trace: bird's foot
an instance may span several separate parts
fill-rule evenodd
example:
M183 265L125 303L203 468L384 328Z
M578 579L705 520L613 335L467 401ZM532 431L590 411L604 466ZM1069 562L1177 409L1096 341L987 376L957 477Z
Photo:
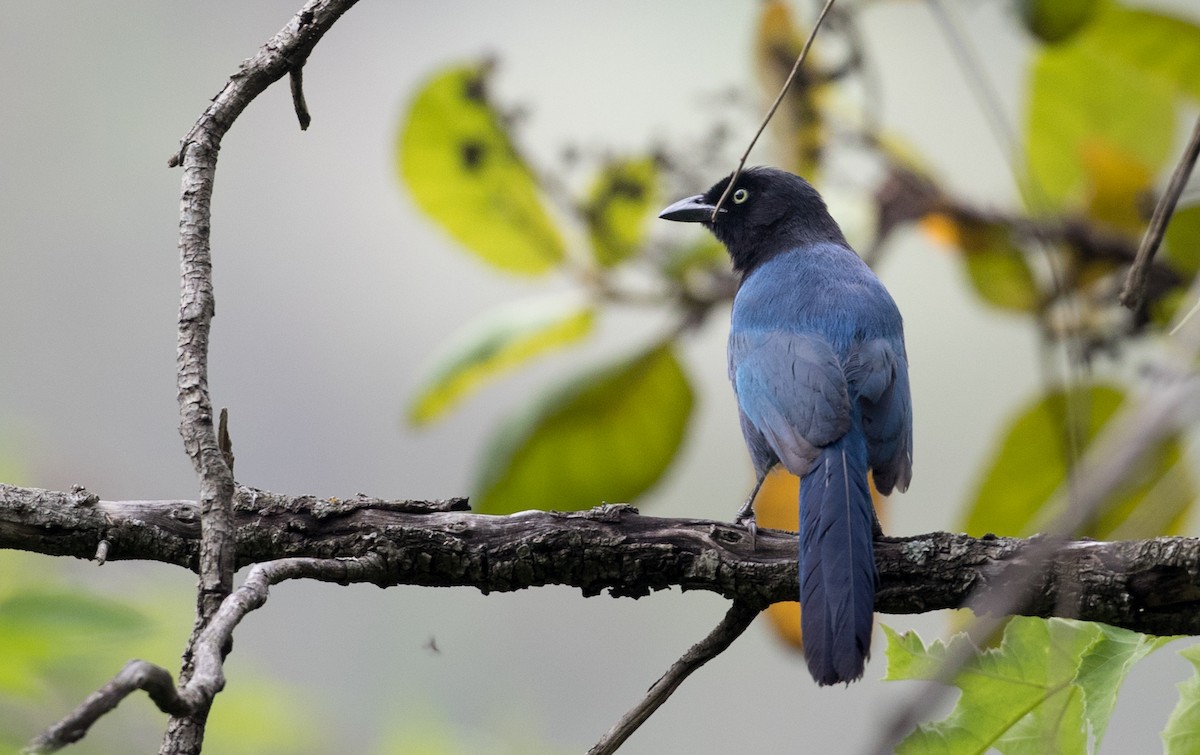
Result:
M751 548L755 546L757 531L757 524L753 507L753 500L751 499L739 509L734 521L735 525L745 527L747 531Z

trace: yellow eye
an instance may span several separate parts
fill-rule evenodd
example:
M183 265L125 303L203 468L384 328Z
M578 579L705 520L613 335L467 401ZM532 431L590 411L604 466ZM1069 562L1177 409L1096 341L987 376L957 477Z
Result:
M739 188L733 193L732 198L735 204L741 204L747 201L749 197L748 191L743 188Z

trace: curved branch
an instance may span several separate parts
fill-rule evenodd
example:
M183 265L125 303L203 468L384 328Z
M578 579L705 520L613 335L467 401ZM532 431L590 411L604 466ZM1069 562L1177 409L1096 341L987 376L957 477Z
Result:
M210 615L230 589L234 558L232 548L230 503L233 493L233 476L220 449L214 428L212 404L208 389L207 353L211 319L215 313L209 240L212 190L218 154L223 136L250 102L274 82L294 71L298 71L322 36L357 0L310 0L300 12L235 73L181 142L180 152L172 157L168 165L183 165L180 219L181 294L177 363L181 431L186 449L201 480L201 511L206 531L201 548L201 616Z
M139 689L145 690L160 710L174 717L186 717L208 709L214 696L224 687L223 663L227 648L231 647L233 632L243 618L266 602L270 586L289 579L304 578L341 583L370 581L382 566L378 559L317 559L291 558L254 566L249 572L245 582L225 599L205 629L201 632L193 649L194 670L186 684L176 689L168 671L154 664L139 660L130 661L110 682L91 695L72 712L30 742L25 751L32 753L54 752L83 738L94 723L117 706L126 697Z
M628 506L606 506L582 513L525 512L504 517L462 512L463 500L428 502L290 497L239 487L234 511L239 565L291 557L352 558L378 555L386 568L369 581L379 585L470 586L485 592L518 590L553 584L577 587L587 596L607 591L615 596L640 597L668 587L705 590L758 607L798 595L795 535L761 529L752 548L742 527L710 520L645 517ZM1019 608L1024 615L1065 617L1099 621L1157 635L1200 634L1200 539L1175 537L1136 541L1057 541L1050 564L1033 574L1032 599ZM66 493L0 485L0 547L92 559L100 540L109 541L108 560L149 559L197 569L199 505L189 501L103 501L82 492ZM876 609L883 613L917 613L964 606L973 595L978 605L989 606L988 595L1003 595L1013 581L1029 579L1023 566L1045 538L970 537L944 532L901 538L882 538L875 546L880 579Z
M319 40L356 0L309 0L290 22L249 59L244 62L182 140L180 151L167 162L169 166L183 165L179 243L182 282L178 325L177 386L181 433L187 453L200 480L200 511L202 534L199 552L199 580L196 627L185 653L180 678L186 682L192 671L191 657L200 630L208 624L232 588L236 539L233 533L232 503L235 479L214 430L212 403L208 388L208 346L211 320L215 313L210 247L211 201L217 159L222 138L251 100L285 75L292 74L293 94L303 129L307 126L307 108L303 102L299 72ZM207 708L186 719L172 718L160 752L199 752Z

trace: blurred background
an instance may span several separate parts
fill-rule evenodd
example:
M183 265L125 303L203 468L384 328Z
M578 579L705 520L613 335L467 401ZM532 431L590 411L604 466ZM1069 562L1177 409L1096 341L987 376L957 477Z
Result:
M216 175L212 239L217 299L209 376L214 404L229 408L239 482L282 493L434 499L479 492L481 467L499 427L549 385L630 355L674 331L678 310L604 302L586 339L501 375L419 429L408 418L450 337L500 304L589 289L596 279L565 263L536 276L507 273L473 255L421 206L396 152L414 100L440 72L492 59L486 90L525 161L561 178L564 195L587 196L594 169L618 155L655 155L663 162L654 205L702 190L731 169L762 114L770 76L766 15L760 3L487 4L450 0L436 5L361 2L319 43L303 77L313 126L299 131L286 85L273 87L252 104L225 139ZM115 7L4 1L0 40L0 298L0 481L61 490L80 483L106 500L195 498L197 483L178 437L174 379L179 171L165 167L179 140L227 78L298 10L295 2L126 3ZM1113 276L1081 264L1065 324L1058 303L1007 295L1012 280L1043 284L1049 273L1020 248L992 268L967 264L973 231L1009 233L999 216L1023 213L1025 164L996 133L976 84L929 4L852 3L857 43L835 26L816 53L830 71L860 48L866 59L812 100L833 115L824 140L875 138L887 144L822 160L821 189L858 250L874 248L890 165L936 181L935 200L902 218L878 249L876 268L905 316L915 415L915 476L908 494L890 500L884 528L895 536L979 526L1018 536L978 512L1013 420L1072 373L1127 384L1157 347L1154 334L1194 267L1169 270L1143 323L1089 305ZM238 630L225 690L213 708L208 745L212 752L515 753L584 751L726 612L725 602L709 594L666 592L638 600L585 599L565 587L486 597L472 591L285 583ZM0 552L0 748L15 748L109 678L131 656L176 669L192 620L194 576L171 566L122 562L96 565ZM628 753L862 749L875 740L879 718L919 687L886 682L881 632L864 683L818 690L799 657L762 621L689 681L624 747ZM637 503L646 514L731 519L752 481L724 368L728 310L715 294L706 318L673 341L695 399L676 453ZM1019 147L1039 104L1029 92L1053 33L1028 23L1024 4L975 2L952 12ZM1137 664L1121 694L1102 749L1121 753L1153 747L1190 667L1174 653L1188 639ZM1142 161L1102 152L1087 175L1139 176L1120 213L1164 185L1195 114L1196 92L1181 93ZM98 724L77 752L154 751L166 718L136 695ZM1101 198L1065 182L1034 206L1100 212ZM880 616L880 622L933 639L952 627L946 615ZM548 213L574 260L588 243L576 216L550 201ZM603 278L624 290L661 293L654 266ZM645 245L659 250L699 241L682 229L647 224ZM1193 533L1190 481L1162 531ZM788 164L786 134L775 133L749 161ZM717 266L673 285L720 292ZM1149 6L1200 24L1196 5L1183 1ZM1167 454L1189 468L1195 455L1185 440ZM796 26L804 30L814 8L794 4Z

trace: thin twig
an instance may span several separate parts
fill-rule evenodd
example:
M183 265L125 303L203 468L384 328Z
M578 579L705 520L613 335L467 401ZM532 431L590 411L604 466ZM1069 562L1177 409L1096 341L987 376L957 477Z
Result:
M645 697L629 711L588 751L588 755L608 755L614 752L662 705L687 677L728 648L750 625L761 610L736 600L721 621L705 638L691 648L669 668L667 672L649 689Z
M311 123L311 116L306 103L303 88L303 62L289 70L290 86L294 109L298 119L301 130L306 130Z
M140 689L145 691L160 710L177 718L189 716L208 707L214 696L224 687L223 662L235 628L248 613L262 606L268 598L270 586L289 579L305 578L338 583L369 581L384 571L384 561L377 557L366 557L361 559L283 559L254 566L248 574L245 582L225 599L214 617L198 638L194 652L195 669L188 683L176 688L167 670L149 662L138 660L131 661L109 682L87 698L75 710L31 741L25 751L29 753L46 753L56 751L83 738L94 723L117 706L127 696Z
M227 407L224 407L220 410L217 436L218 444L226 464L230 471L233 475L235 459L229 427L229 415Z
M750 153L777 110L798 73L820 28L822 23L836 0L827 0L816 20L810 33L787 78L756 132L741 157L737 166L723 192L713 209L712 220L716 221L717 215L733 188L737 179L743 170Z
M1189 141L1173 173L1167 188L1157 205L1143 237L1133 264L1128 272L1126 280L1119 297L1121 304L1131 309L1137 309L1144 297L1152 261L1162 241L1166 228L1200 153L1200 116L1198 116Z

